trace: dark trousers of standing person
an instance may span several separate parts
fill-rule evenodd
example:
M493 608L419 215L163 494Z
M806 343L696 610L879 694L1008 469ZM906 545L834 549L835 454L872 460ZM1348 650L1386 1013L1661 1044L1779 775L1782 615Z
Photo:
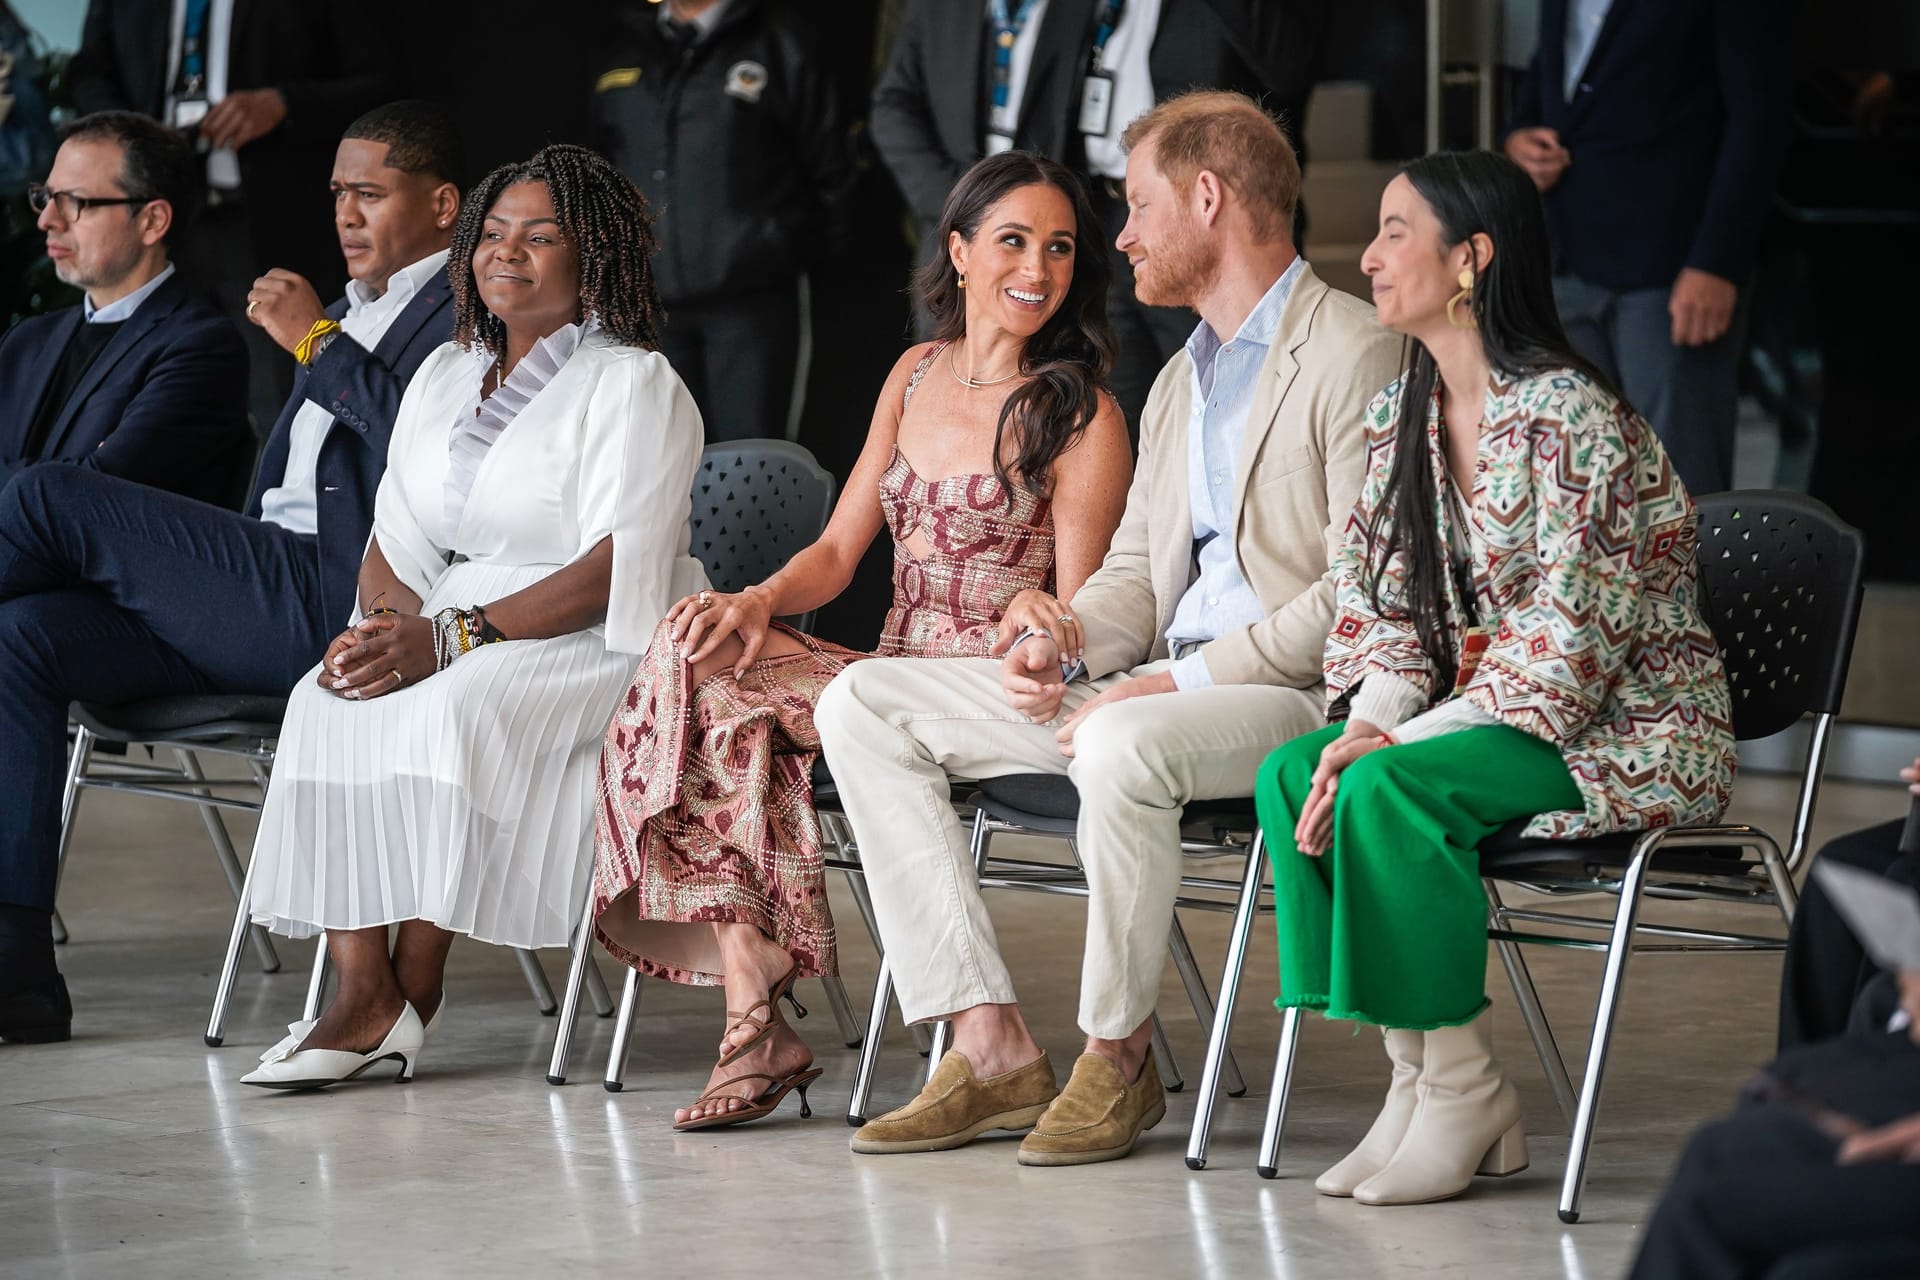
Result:
M58 875L57 852L69 702L117 703L155 695L221 693L284 694L316 661L348 619L323 617L316 539L110 475L68 466L40 466L24 470L0 492L0 778L0 906L13 924L30 912L36 932L50 921ZM51 935L23 938L11 927L0 951L0 983L10 987L51 978Z
M1129 434L1137 448L1140 418L1152 386L1167 361L1180 351L1198 324L1198 317L1186 308L1150 306L1137 300L1131 263L1114 245L1129 216L1122 184L1116 179L1091 178L1095 208L1100 216L1113 276L1106 309L1117 340L1115 364L1110 376L1110 387L1124 414Z
M1750 290L1742 286L1729 330L1714 342L1686 348L1673 344L1668 288L1615 291L1563 274L1554 279L1555 298L1566 334L1576 349L1614 378L1630 404L1651 423L1685 485L1696 495L1731 489L1738 406L1738 364L1744 349Z
M1879 972L1816 876L1807 878L1790 928L1782 975L1778 1049L1782 1052L1835 1037L1845 1032L1854 1002ZM1832 861L1857 867L1920 889L1920 855L1901 854L1898 848L1904 821L1896 821L1840 836L1821 847L1815 862Z
M797 279L765 291L731 298L665 304L667 318L661 333L661 349L688 388L701 413L707 442L755 438L786 439L792 401L800 337L799 293Z
M247 405L253 419L256 437L263 440L273 425L292 388L293 360L261 327L245 319L246 297L256 279L265 272L255 262L246 207L241 200L229 195L217 204L209 203L182 238L177 254L180 271L196 290L222 311L240 332L247 347L249 371Z

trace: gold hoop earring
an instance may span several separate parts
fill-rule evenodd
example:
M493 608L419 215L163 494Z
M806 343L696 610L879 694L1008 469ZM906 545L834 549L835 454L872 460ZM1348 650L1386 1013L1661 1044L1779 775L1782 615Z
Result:
M1474 276L1470 269L1463 269L1458 278L1460 290L1448 300L1446 307L1447 318L1451 327L1462 330L1475 328L1477 323L1473 314L1471 301ZM1462 300L1469 302L1466 319L1463 324L1456 316L1455 309Z

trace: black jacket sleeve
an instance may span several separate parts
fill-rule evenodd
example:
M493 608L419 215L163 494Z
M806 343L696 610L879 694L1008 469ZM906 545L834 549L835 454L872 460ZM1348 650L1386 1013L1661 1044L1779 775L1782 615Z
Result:
M1686 264L1744 286L1751 271L1770 209L1770 200L1786 158L1786 142L1791 126L1791 63L1787 40L1792 18L1779 0L1716 0L1713 13L1716 74L1725 110L1725 126L1704 210Z
M82 115L108 110L137 110L121 77L115 45L114 5L105 0L91 0L87 7L80 44L70 60L67 76L75 110Z
M1237 56L1251 68L1266 91L1276 99L1303 100L1312 87L1331 10L1330 0L1208 0L1223 24L1228 42Z
M925 222L936 222L949 192L970 163L945 153L931 110L931 79L945 59L956 52L927 49L929 17L936 3L951 3L947 0L908 0L902 13L901 28L890 59L873 93L870 126L874 144L916 215Z
M344 332L332 341L308 369L303 389L305 399L332 414L366 448L384 460L408 380Z
M334 74L285 80L275 84L287 104L287 118L281 127L292 137L308 143L332 146L350 123L364 112L399 96L399 69L393 51L393 41L370 35L387 28L382 7L370 0L330 0L316 7L325 25L324 37L331 43L332 56L327 61L339 70Z

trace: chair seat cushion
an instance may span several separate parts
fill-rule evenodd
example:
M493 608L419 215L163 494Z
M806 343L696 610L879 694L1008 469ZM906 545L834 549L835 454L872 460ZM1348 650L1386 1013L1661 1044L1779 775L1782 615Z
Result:
M984 779L979 783L980 807L995 819L1054 834L1071 834L1079 816L1080 798L1071 780L1064 775L1029 773ZM1182 825L1213 825L1240 829L1249 828L1258 821L1253 800L1249 797L1199 800L1185 806Z
M1479 846L1481 874L1499 879L1524 880L1603 879L1617 876L1629 862L1636 842L1646 833L1637 831L1616 832L1578 840L1532 839L1521 834L1532 819L1522 818L1509 822ZM1688 875L1744 875L1749 865L1740 846L1733 844L1656 850L1652 867L1661 872Z
M208 740L232 737L276 737L285 714L288 699L279 695L171 695L118 704L71 704L71 717L103 740L122 742L161 740Z

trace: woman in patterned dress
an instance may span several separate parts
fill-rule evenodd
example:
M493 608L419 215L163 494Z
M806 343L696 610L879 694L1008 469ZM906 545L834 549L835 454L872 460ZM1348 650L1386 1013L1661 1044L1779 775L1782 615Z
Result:
M1553 305L1545 215L1531 181L1504 156L1441 152L1408 164L1383 193L1379 233L1362 258L1382 323L1412 339L1409 369L1369 407L1369 471L1337 565L1336 612L1325 670L1333 726L1279 748L1261 769L1258 799L1274 871L1282 1004L1382 1026L1394 1073L1384 1109L1359 1147L1316 1182L1321 1192L1374 1204L1413 1204L1459 1195L1477 1173L1511 1174L1527 1163L1516 1092L1493 1057L1485 1009L1486 913L1476 847L1506 822L1528 818L1527 835L1573 837L1715 819L1729 800L1734 762L1728 685L1697 596L1695 508L1650 427L1566 340Z
M881 392L863 452L823 536L766 581L733 595L703 590L670 609L610 726L603 751L594 909L597 935L614 955L652 977L725 987L729 1020L708 1090L676 1115L677 1129L756 1120L817 1075L808 1048L778 1013L795 979L838 972L809 775L820 748L811 713L817 695L846 664L866 656L771 621L817 609L844 591L870 542L885 527L894 543L894 596L876 653L892 656L988 655L1014 640L996 628L1014 595L1033 587L1067 598L1099 565L1121 512L1132 466L1124 420L1103 384L1114 344L1104 318L1109 272L1096 221L1077 179L1051 160L1010 152L977 163L949 195L940 232L948 251L923 270L920 287L939 337L904 353Z

